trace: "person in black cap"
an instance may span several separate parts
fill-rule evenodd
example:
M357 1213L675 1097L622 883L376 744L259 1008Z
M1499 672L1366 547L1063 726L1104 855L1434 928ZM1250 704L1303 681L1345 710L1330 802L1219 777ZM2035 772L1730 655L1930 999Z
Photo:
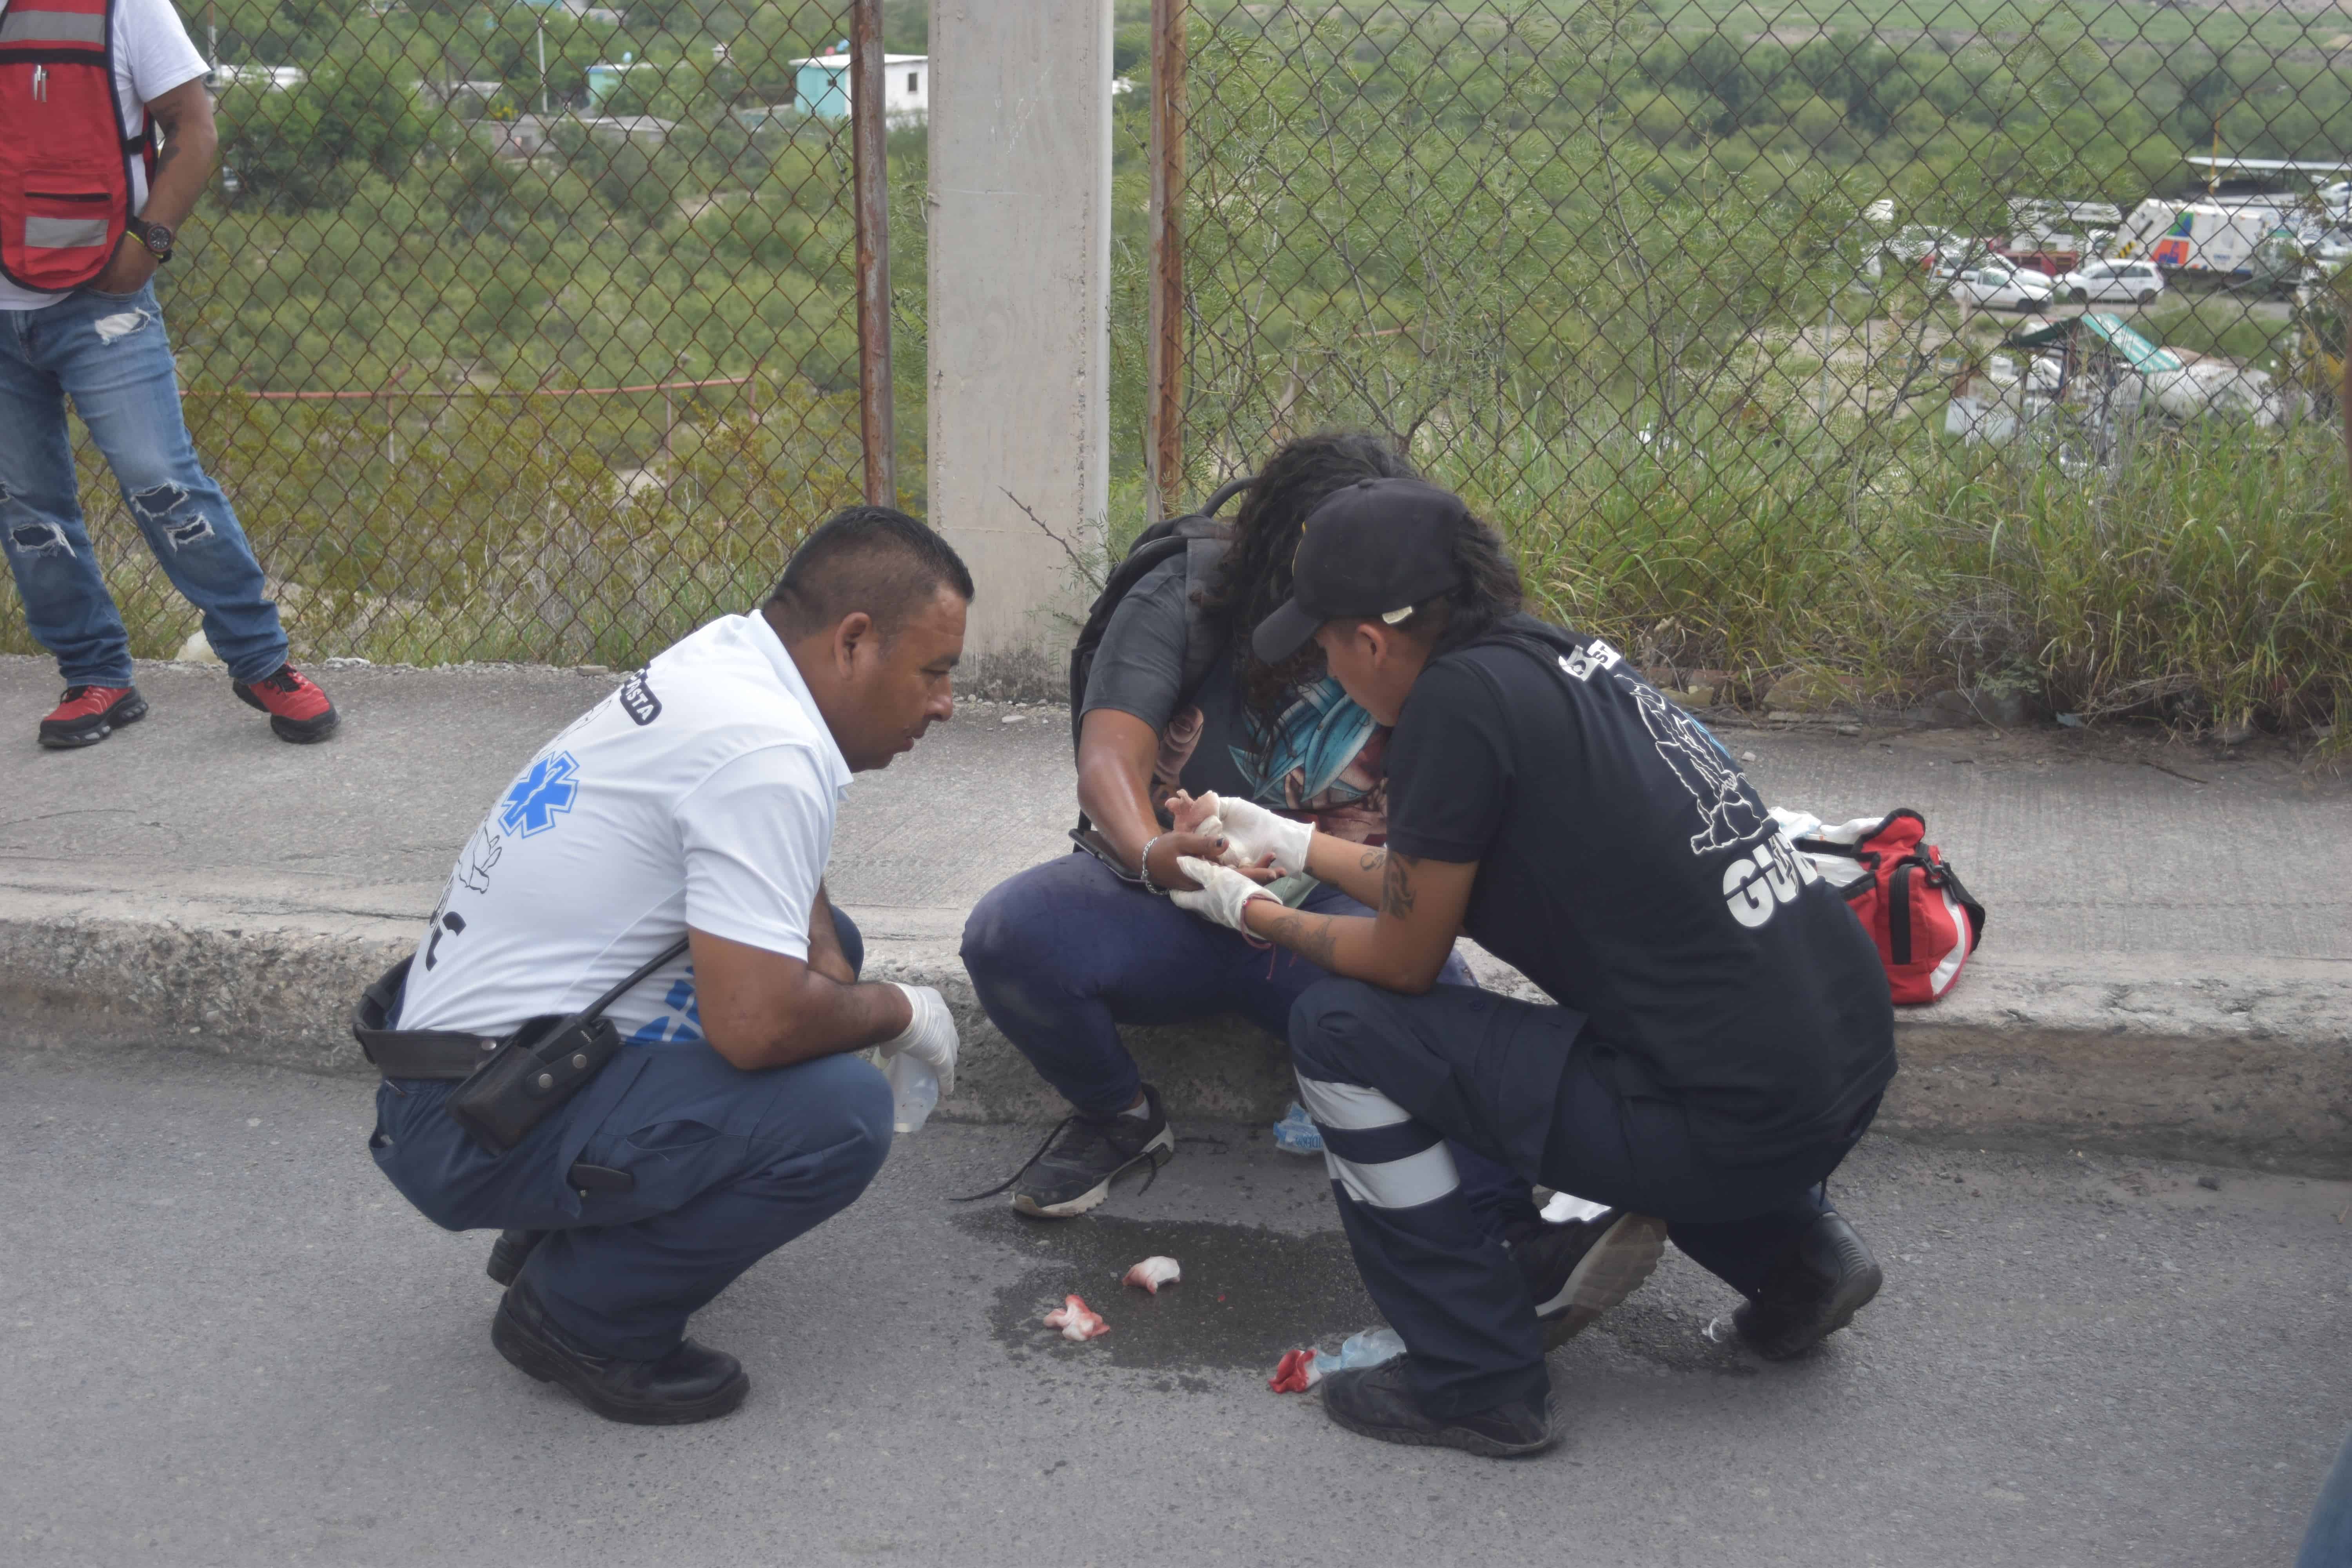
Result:
M1796 1355L1843 1326L1878 1291L1882 1274L1853 1229L1826 1201L1823 1184L1868 1127L1895 1069L1889 988L1868 935L1775 826L1737 764L1704 728L1661 696L1610 645L1521 615L1518 575L1499 538L1449 492L1413 479L1381 479L1338 491L1308 518L1295 564L1293 596L1254 631L1258 657L1279 661L1314 641L1348 694L1392 729L1388 847L1371 854L1229 802L1221 815L1235 862L1307 869L1376 908L1372 918L1333 918L1284 908L1233 866L1185 861L1202 889L1177 896L1193 912L1306 955L1331 973L1294 1005L1288 1029L1303 1102L1322 1131L1341 1219L1367 1287L1409 1349L1394 1362L1324 1379L1325 1412L1343 1427L1386 1440L1510 1457L1555 1442L1540 1331L1521 1269L1468 1212L1448 1140L1545 1184L1664 1220L1675 1245L1746 1297L1732 1320L1745 1343L1768 1359ZM1554 1006L1433 983L1464 932L1534 980Z

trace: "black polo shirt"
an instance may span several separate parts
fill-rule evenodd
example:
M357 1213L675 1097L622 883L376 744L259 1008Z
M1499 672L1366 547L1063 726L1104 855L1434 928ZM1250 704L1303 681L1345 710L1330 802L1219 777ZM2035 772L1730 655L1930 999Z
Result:
M1895 1073L1889 986L1872 943L1840 896L1790 849L1730 753L1698 722L1663 697L1609 645L1519 616L1490 638L1433 660L1412 689L1393 731L1389 758L1391 848L1414 857L1480 865L1465 921L1466 933L1588 1021L1575 1047L1622 1058L1621 1088L1684 1103L1698 1141L1762 1158L1839 1132Z

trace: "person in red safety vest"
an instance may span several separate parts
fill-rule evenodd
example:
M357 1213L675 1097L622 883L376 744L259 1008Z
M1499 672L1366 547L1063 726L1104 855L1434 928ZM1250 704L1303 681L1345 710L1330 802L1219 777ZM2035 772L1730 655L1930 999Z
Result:
M288 661L289 646L263 573L226 498L199 463L184 420L173 357L152 282L213 171L217 140L203 61L169 0L0 0L0 537L33 637L55 657L67 690L37 729L41 745L60 749L93 745L149 710L133 684L128 632L103 577L81 514L66 415L68 397L118 480L127 507L174 588L200 611L204 635L228 671L236 697L268 715L273 732L290 742L325 740L339 720L326 695Z

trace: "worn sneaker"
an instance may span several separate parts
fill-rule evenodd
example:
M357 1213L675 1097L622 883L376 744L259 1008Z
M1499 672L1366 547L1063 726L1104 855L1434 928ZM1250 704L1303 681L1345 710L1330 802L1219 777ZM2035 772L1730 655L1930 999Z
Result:
M503 1230L493 1246L486 1268L487 1276L500 1286L512 1286L530 1255L548 1233L544 1230L517 1229Z
M233 681L233 692L247 705L269 714L271 730L282 740L303 744L321 741L335 732L340 718L324 691L288 663L272 674L256 682Z
M1506 1239L1512 1258L1526 1281L1544 1331L1546 1350L1555 1349L1634 1291L1649 1278L1662 1257L1666 1234L1664 1221L1612 1207L1590 1219L1516 1226Z
M38 743L49 749L69 749L93 745L106 739L116 727L136 721L147 715L148 706L133 687L115 688L86 684L68 687L58 707L38 723Z
M1400 1356L1376 1367L1343 1370L1325 1376L1320 1384L1325 1413L1335 1424L1358 1434L1401 1445L1452 1447L1486 1458L1515 1458L1538 1454L1556 1445L1548 1397L1539 1405L1519 1400L1464 1415L1435 1417L1423 1413L1404 1380L1408 1356Z
M1072 1218L1101 1205L1116 1178L1139 1166L1155 1170L1173 1157L1174 1140L1157 1091L1147 1084L1143 1089L1148 1114L1142 1117L1119 1114L1101 1119L1076 1112L1068 1118L1013 1180L1013 1207L1019 1213L1037 1218Z
M1879 1292L1884 1274L1855 1231L1843 1216L1831 1212L1815 1221L1772 1270L1753 1300L1733 1312L1733 1326L1754 1352L1766 1359L1780 1360L1797 1355L1843 1326Z

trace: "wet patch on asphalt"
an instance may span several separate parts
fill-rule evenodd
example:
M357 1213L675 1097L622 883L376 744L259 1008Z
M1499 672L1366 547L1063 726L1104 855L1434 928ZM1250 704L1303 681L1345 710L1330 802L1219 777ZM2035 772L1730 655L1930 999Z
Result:
M989 1314L992 1333L1013 1359L1105 1357L1117 1368L1167 1372L1249 1370L1269 1375L1285 1351L1316 1344L1332 1350L1348 1335L1383 1321L1361 1285L1343 1235L1336 1229L1300 1235L1239 1224L1092 1216L1058 1224L1028 1221L1001 1208L958 1216L956 1228L1016 1250L1029 1262L1018 1277L997 1291ZM1078 1294L1110 1324L1110 1333L1082 1344L1066 1341L1040 1321L1068 1294ZM1129 1266L1154 1254L1173 1257L1183 1269L1182 1280L1154 1296L1119 1283ZM1177 1376L1162 1386L1206 1392L1209 1383Z
M992 1334L1014 1361L1107 1361L1113 1367L1170 1373L1156 1385L1164 1391L1206 1392L1215 1384L1186 1373L1245 1371L1269 1375L1285 1351L1311 1345L1333 1351L1348 1335L1384 1321L1361 1284L1343 1234L1335 1228L1301 1235L1241 1224L1093 1215L1048 1224L1022 1219L1006 1207L958 1215L957 1229L1017 1251L1027 1263L1017 1277L997 1289L988 1313ZM1715 1313L1678 1302L1653 1283L1552 1354L1555 1376L1580 1359L1633 1372L1754 1377L1765 1365L1733 1337L1710 1340L1706 1329ZM1083 1344L1067 1341L1041 1321L1068 1294L1078 1294L1112 1326L1109 1333ZM1119 1283L1129 1266L1154 1254L1173 1257L1183 1268L1183 1280L1154 1296ZM1727 1298L1708 1304L1726 1315L1735 1301Z

